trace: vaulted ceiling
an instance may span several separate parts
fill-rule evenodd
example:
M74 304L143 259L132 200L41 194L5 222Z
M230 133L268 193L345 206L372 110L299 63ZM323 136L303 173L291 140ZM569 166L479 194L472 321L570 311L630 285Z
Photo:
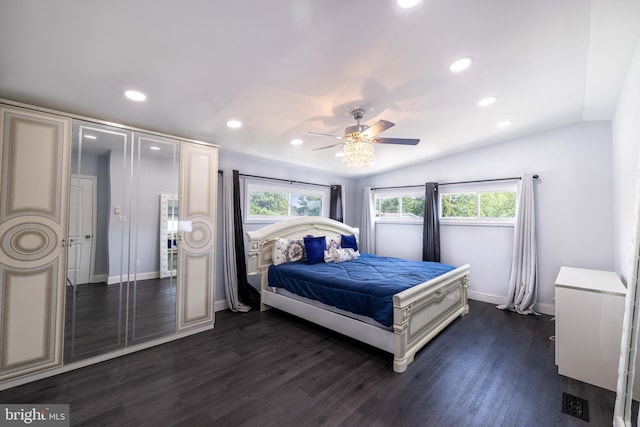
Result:
M413 9L402 9L392 0L241 0L227 1L111 0L102 2L77 0L0 0L0 97L110 121L219 144L222 149L347 176L362 176L582 120L610 120L640 32L640 2L633 0L481 0L423 0ZM335 155L340 147L318 151L312 149L336 143L334 138L307 135L307 131L341 135L345 127L355 123L348 112L357 105L365 109L364 124L384 119L397 124L380 136L422 139L418 146L376 145L376 164L365 169L347 169ZM451 73L448 65L465 56L474 61L466 71ZM129 88L146 93L146 102L131 102L122 94ZM492 106L478 107L477 102L490 95L498 98ZM243 127L231 130L224 124L230 119L242 120ZM288 141L299 138L305 143L293 147ZM496 126L507 119L511 126Z

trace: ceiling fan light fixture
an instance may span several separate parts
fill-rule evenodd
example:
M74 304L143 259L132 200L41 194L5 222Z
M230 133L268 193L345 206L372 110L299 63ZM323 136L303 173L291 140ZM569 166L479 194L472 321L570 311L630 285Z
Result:
M292 139L290 142L290 144L296 146L294 145L299 145L303 144L303 140L301 139Z
M342 160L347 166L347 167L362 168L368 167L374 160L374 147L373 142L366 140L347 141L343 147L343 156Z

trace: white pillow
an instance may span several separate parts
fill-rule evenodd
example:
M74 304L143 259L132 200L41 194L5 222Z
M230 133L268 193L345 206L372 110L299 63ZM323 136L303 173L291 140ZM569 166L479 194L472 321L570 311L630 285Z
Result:
M300 261L304 260L305 256L304 241L301 239L292 239L290 240L281 238L277 238L274 242L272 257L274 265L278 265L283 263Z
M331 248L324 252L324 261L327 263L335 263L349 261L357 259L360 255L358 251L355 251L351 248L343 248L339 249Z

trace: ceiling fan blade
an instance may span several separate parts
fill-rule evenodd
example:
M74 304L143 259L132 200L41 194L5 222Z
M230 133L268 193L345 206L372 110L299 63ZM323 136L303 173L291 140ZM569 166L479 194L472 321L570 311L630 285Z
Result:
M324 133L312 132L307 132L308 135L317 136L323 136L335 138L339 139L343 139L343 137L338 135L328 134Z
M362 133L363 136L369 138L373 137L378 134L389 128L390 128L396 125L391 122L384 120L380 120L375 123L363 132Z
M373 141L377 143L386 144L411 145L417 145L420 141L420 139L398 138L374 138Z
M323 150L337 146L345 144L342 142L334 144L331 145L318 148L312 149L312 151L316 151Z

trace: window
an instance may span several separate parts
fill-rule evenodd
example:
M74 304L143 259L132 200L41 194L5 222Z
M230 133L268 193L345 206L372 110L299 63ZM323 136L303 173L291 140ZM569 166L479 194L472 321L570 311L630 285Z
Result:
M375 214L376 220L385 221L421 222L424 215L424 196L422 191L413 191L408 193L384 192L375 194Z
M328 209L329 189L318 189L305 186L284 185L247 182L246 187L246 218L247 222L274 222L291 217L302 216L328 216Z
M494 185L472 188L468 187L453 189L440 188L440 219L443 224L463 223L468 224L514 224L516 209L516 184L507 185L503 183L498 186Z

